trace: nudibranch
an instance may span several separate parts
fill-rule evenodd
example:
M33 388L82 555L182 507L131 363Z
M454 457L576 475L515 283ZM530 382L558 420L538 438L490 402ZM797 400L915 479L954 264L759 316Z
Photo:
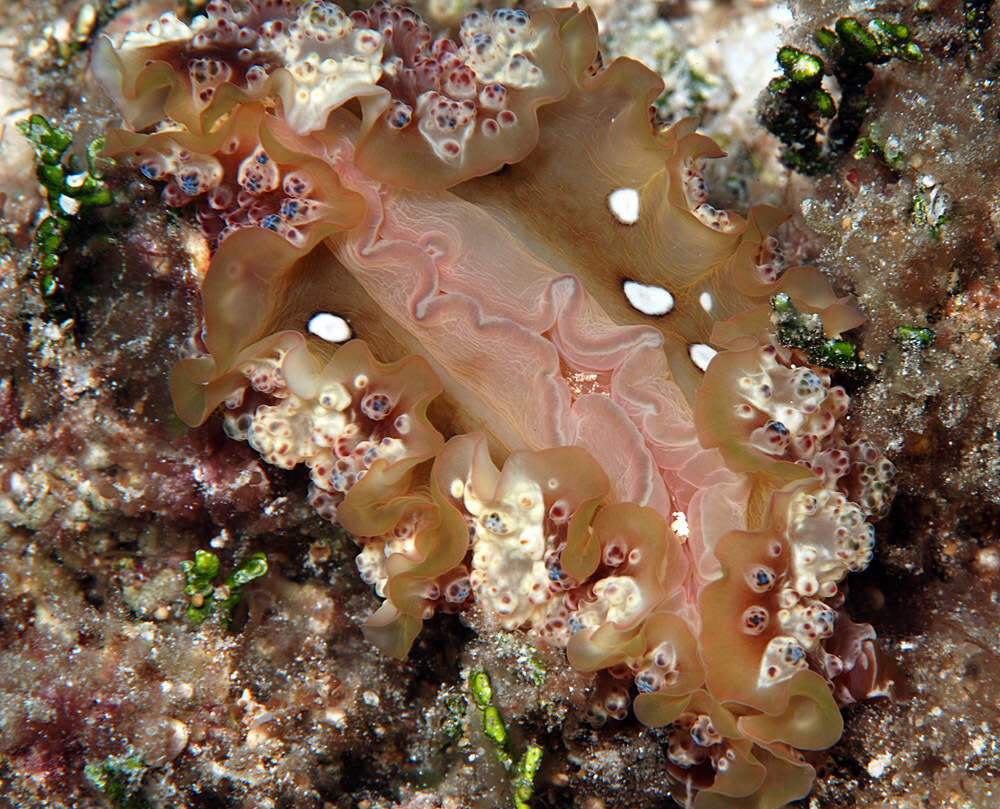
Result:
M599 676L592 714L623 718L630 705L642 723L668 727L665 749L680 802L696 807L778 807L807 793L815 775L809 752L828 749L842 733L840 706L886 689L870 626L853 623L843 610L842 581L872 559L873 527L893 495L893 466L870 443L845 435L846 392L798 351L777 341L769 301L780 293L834 336L863 322L858 310L811 267L788 265L772 232L784 214L761 205L744 217L711 206L700 167L722 152L687 119L663 128L649 111L663 84L635 60L601 61L594 15L576 7L470 14L454 39L437 38L411 9L382 2L349 14L330 1L212 0L189 25L168 14L116 42L104 39L95 49L92 69L119 106L129 128L109 134L107 151L161 184L167 205L190 206L215 249L203 284L204 318L199 355L180 359L169 382L180 417L195 426L221 407L228 434L249 442L269 464L310 469L312 505L358 541L357 567L383 602L364 626L368 637L388 654L403 655L435 610L466 611L478 629L522 630L539 643L565 649L570 665ZM319 314L338 317L354 338L337 345L308 325Z

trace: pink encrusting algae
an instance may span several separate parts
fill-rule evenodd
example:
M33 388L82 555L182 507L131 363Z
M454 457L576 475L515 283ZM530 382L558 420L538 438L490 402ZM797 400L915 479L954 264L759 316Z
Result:
M323 517L340 523L359 543L358 568L384 602L366 624L367 636L389 654L406 655L423 622L439 610L475 610L479 627L526 631L538 643L564 648L574 668L601 673L591 715L621 718L631 702L640 721L669 728L667 750L677 800L698 807L778 807L807 793L815 775L808 753L829 748L842 732L839 706L887 690L869 626L854 624L842 609L841 581L870 561L876 520L893 497L892 467L871 444L844 434L848 394L797 350L778 344L768 302L780 292L801 312L820 316L830 338L862 322L851 300L837 298L817 269L785 266L772 232L783 216L773 208L755 207L746 218L710 206L699 165L722 152L687 120L662 129L649 116L661 80L636 61L600 62L594 16L575 7L471 14L455 40L437 39L410 9L384 3L350 15L332 3L253 0L238 7L212 1L190 26L170 15L95 51L93 67L131 127L108 136L108 151L159 181L170 205L190 204L216 247L204 284L203 354L178 361L170 382L179 415L196 425L221 406L229 435L246 440L272 465L309 467L312 504ZM318 312L338 315L357 338L337 347L306 327Z

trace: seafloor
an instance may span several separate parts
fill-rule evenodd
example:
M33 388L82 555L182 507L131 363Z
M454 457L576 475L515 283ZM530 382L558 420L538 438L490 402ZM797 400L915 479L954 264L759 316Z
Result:
M481 637L452 615L430 620L405 663L385 658L364 641L357 625L378 603L355 573L351 544L308 508L304 473L265 467L247 446L227 441L217 420L190 431L173 414L165 383L170 367L199 323L197 284L208 254L196 227L161 204L151 185L118 168L106 176L117 200L99 228L78 236L60 261L61 294L44 298L32 267L33 235L45 205L34 177L35 154L14 124L35 112L71 133L78 151L115 122L115 113L87 74L87 50L104 25L127 27L173 6L172 1L6 0L0 8L0 476L0 807L445 807L507 805L505 778L459 696L469 668L484 664L495 674L496 703L513 734L531 734L545 749L532 807L666 807L664 757L659 736L630 719L593 728L582 717L588 681L516 633ZM840 290L856 294L870 321L856 337L877 371L852 387L852 430L885 447L899 471L899 496L879 527L875 561L851 580L848 606L856 620L871 622L899 671L900 695L849 706L843 738L830 752L813 793L799 809L1000 807L1000 319L1000 57L996 34L1000 12L991 2L868 3L802 0L790 8L760 0L605 3L595 4L608 52L642 59L666 76L668 91L658 108L665 120L694 113L730 153L711 170L715 200L734 207L768 200L794 213L782 236L797 256L821 266ZM760 93L776 71L773 54L781 43L808 46L812 32L847 14L877 15L907 24L925 59L879 66L868 89L867 132L883 154L844 158L818 179L795 175L778 162L778 143L756 121ZM226 568L251 551L266 551L270 572L245 588L230 625L191 626L182 563L210 548ZM896 339L900 325L933 330L934 344L920 347ZM445 24L466 7L457 2L425 4Z

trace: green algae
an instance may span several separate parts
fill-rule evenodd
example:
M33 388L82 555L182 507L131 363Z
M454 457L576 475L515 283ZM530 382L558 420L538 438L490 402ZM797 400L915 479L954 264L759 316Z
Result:
M785 45L777 52L777 61L784 75L774 79L768 84L760 118L765 127L783 143L781 158L786 167L810 176L828 173L838 159L850 153L858 139L869 110L866 88L874 76L872 66L884 64L894 59L910 62L922 62L923 54L919 46L913 42L906 26L880 18L873 19L866 26L851 16L838 19L833 29L821 28L814 33L814 41L826 58ZM834 77L840 90L839 106L821 85L825 76ZM878 139L870 139L860 146L862 157L878 146Z
M186 613L189 621L199 627L207 618L215 616L224 626L229 624L233 610L239 601L242 589L246 584L266 574L268 568L266 555L259 552L252 554L227 576L221 585L215 585L220 566L219 558L209 551L197 550L193 561L186 561L181 564L187 581L184 591L190 598Z

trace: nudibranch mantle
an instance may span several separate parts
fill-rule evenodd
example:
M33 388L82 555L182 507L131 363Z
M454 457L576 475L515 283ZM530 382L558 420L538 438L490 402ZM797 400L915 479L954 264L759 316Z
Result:
M388 654L405 655L424 621L440 610L474 612L478 627L526 631L538 643L565 649L570 665L599 676L591 714L622 718L631 703L642 723L669 727L666 754L681 797L697 807L777 807L807 793L815 775L805 753L832 746L842 729L839 706L886 689L870 626L854 624L843 610L842 580L871 560L874 529L893 495L893 467L870 443L845 436L848 395L799 351L779 344L769 302L778 294L835 336L863 321L852 301L836 297L819 270L787 263L772 232L784 214L760 205L744 217L712 206L699 168L722 152L688 120L660 127L649 113L663 83L631 59L602 64L593 13L575 7L471 14L454 40L437 38L410 8L383 2L350 14L323 0L211 0L189 26L168 13L141 31L95 47L93 71L120 107L128 128L109 134L108 151L162 184L165 203L190 206L215 249L202 289L205 317L200 354L179 360L170 381L178 413L192 425L221 409L227 434L249 442L271 465L310 469L310 501L320 515L343 526L360 545L357 567L383 602L364 630ZM319 313L353 337L341 346L323 339Z

